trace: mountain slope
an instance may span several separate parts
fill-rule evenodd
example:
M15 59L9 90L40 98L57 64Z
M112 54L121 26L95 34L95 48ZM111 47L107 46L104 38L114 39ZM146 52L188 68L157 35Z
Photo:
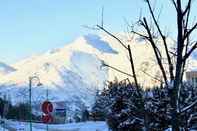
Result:
M15 70L3 76L0 76L0 92L2 95L7 94L13 103L28 101L28 80L29 76L35 75L39 77L40 81L43 85L41 87L33 86L32 91L32 98L35 103L43 102L46 98L46 91L49 90L49 100L54 101L65 101L69 107L71 111L78 110L85 106L90 107L94 102L96 91L99 89L103 89L107 80L114 80L115 76L120 80L127 78L128 76L102 66L102 61L123 71L129 73L131 72L131 68L128 57L128 52L115 40L109 36L101 34L100 36L90 34L85 36L81 37L61 48L52 50L45 53L28 58L18 62L10 66ZM132 39L132 44L130 35L120 33L116 35L126 44L130 44L134 60L137 76L140 84L145 87L149 87L160 83L151 77L161 78L161 74L153 53L151 46L144 41L135 36ZM162 44L157 43L160 49L164 49ZM195 64L189 64L189 67L195 67ZM173 45L173 41L169 40L167 41ZM162 50L161 54L165 55L165 51ZM192 63L196 63L196 61L191 59ZM131 81L134 79L129 77Z
M0 62L0 75L5 75L15 71L17 70L12 67L2 62Z
M0 83L0 95L7 95L14 105L15 104L21 102L28 102L29 98L29 87L28 78L35 75L39 77L40 81L43 85L39 87L33 84L32 91L32 100L35 105L42 102L46 99L46 93L48 89L48 95L49 100L55 102L62 101L66 102L70 111L81 110L85 106L90 107L94 102L95 96L97 89L102 89L104 86L104 84L108 77L108 69L101 69L101 61L96 55L91 52L95 52L99 53L102 49L109 53L114 53L113 49L110 49L110 46L106 45L107 46L101 45L104 47L98 49L92 46L92 43L88 43L85 37L81 37L74 42L69 44L62 48L49 51L43 54L37 55L23 60L16 63L12 65L17 71L10 73L5 76L1 76ZM97 44L101 43L103 41L97 41ZM37 82L35 81L32 82L35 83Z

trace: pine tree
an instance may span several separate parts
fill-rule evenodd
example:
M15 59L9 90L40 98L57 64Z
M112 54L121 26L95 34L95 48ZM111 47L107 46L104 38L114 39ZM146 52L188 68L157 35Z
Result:
M116 83L118 82L110 82L108 89L104 89L98 96L96 103L93 109L93 111L105 112L105 118L110 128L114 131L120 131L141 130L145 129L149 131L162 131L168 129L172 125L171 120L171 115L172 116L171 112L172 108L170 102L169 91L167 87L156 87L149 89L144 90L140 89L140 94L136 87L129 83L122 82ZM197 123L197 107L195 106L189 109L185 109L181 110L180 115L181 120L179 124L183 130L196 129ZM197 88L191 86L186 83L184 83L180 91L180 98L179 105L180 103L180 108L189 106L195 102L197 94Z

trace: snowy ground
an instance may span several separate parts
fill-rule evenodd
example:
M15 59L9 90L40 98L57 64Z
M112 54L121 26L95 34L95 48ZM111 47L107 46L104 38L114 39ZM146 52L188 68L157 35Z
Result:
M9 131L1 126L0 127L0 131Z
M48 127L49 131L108 131L108 128L105 122L84 122L82 123L76 123L66 124L50 125ZM11 130L22 131L29 131L29 123L20 122L6 121L6 127ZM41 124L33 123L33 131L46 131L46 126L45 124ZM0 126L0 130L4 131L3 130L3 127L2 130ZM6 129L5 131L7 131Z

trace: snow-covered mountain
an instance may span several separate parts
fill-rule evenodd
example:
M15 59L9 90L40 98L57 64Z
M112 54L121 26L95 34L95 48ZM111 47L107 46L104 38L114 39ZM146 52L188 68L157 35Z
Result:
M12 67L2 62L0 62L0 75L6 75L12 72L16 71L17 70Z
M106 80L108 79L108 69L101 69L102 62L96 54L102 53L113 54L118 53L113 49L111 48L109 44L99 39L101 37L88 35L78 39L62 48L49 51L43 54L37 55L23 60L11 65L15 70L11 71L5 75L0 77L0 92L2 96L6 94L13 103L24 102L29 100L29 86L28 88L29 83L28 78L35 75L39 77L42 84L43 85L39 87L33 84L32 91L32 101L36 102L43 102L46 98L46 93L48 89L49 100L54 101L66 101L72 109L71 110L79 109L81 105L91 106L94 102L96 91L103 88ZM36 84L36 80L32 82ZM9 69L11 70L11 66Z
M74 42L67 44L62 48L52 50L45 53L28 58L9 66L2 63L0 63L0 70L2 67L2 72L6 73L2 76L0 76L0 92L2 96L6 94L13 103L28 101L29 97L28 96L28 78L35 75L39 77L42 84L43 85L39 87L35 85L32 88L32 98L34 102L43 102L46 98L46 91L49 90L49 100L54 101L66 101L71 110L79 109L82 105L91 106L94 102L96 91L105 87L106 80L113 80L117 76L120 80L129 77L120 73L102 66L102 61L123 71L127 72L131 72L127 51L115 40L109 36L101 34L101 36L90 34L79 38L74 41ZM152 48L142 40L135 36L132 39L132 44L130 35L119 33L117 36L127 44L130 44L139 81L142 86L151 86L158 83L158 82L150 76L156 77L159 79L161 75L154 56ZM163 44L158 46L162 48ZM192 64L193 66L197 66L196 64ZM128 79L132 81L132 77ZM169 40L172 44L174 42ZM163 50L161 54L165 53Z

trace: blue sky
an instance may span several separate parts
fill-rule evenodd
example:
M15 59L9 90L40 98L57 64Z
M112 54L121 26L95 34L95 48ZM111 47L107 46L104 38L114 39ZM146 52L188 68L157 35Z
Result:
M115 32L124 31L126 28L124 20L125 17L129 21L136 21L140 13L141 8L143 11L143 15L146 15L146 9L143 0L0 0L0 61L8 63L13 63L21 59L29 56L33 54L41 53L53 48L64 46L65 44L70 42L79 36L87 34L91 31L82 27L82 25L94 25L100 23L100 14L102 6L104 6L104 20L105 24L111 31ZM170 24L170 28L174 26L169 23L174 19L173 14L173 10L170 8L169 3L165 4L165 0L161 0L169 9L168 13L163 14L164 18L161 19L161 23Z

